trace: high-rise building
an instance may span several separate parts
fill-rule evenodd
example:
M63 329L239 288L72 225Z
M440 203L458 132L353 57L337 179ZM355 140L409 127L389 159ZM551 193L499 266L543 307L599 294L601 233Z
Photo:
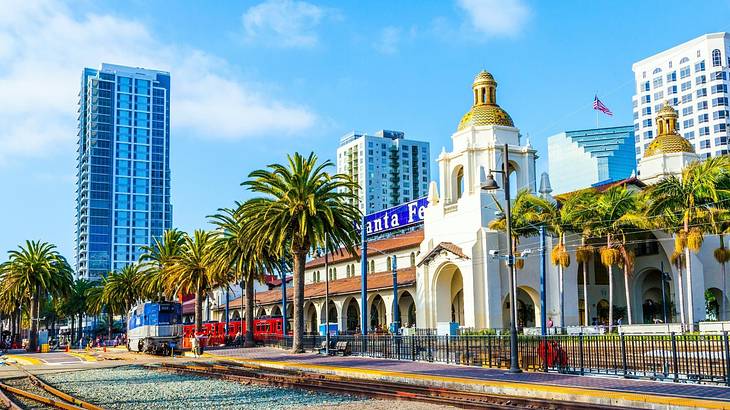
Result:
M405 139L404 133L400 131L381 130L372 135L363 133L351 132L342 136L337 153L337 172L350 175L360 186L358 193L360 211L366 214L380 210L422 197L426 196L430 179L430 151L428 142Z
M85 68L82 73L79 93L76 223L76 268L78 277L94 280L113 270L117 270L139 258L142 248L172 226L172 207L170 200L169 130L170 94L170 74L166 72L107 64L102 64L100 69Z
M636 172L636 161L634 151L634 130L633 126L613 127L561 132L548 138L548 164L550 179L555 195L584 188L592 185L625 179Z
M706 34L635 63L632 67L636 83L636 92L633 98L633 113L635 132L635 154L637 161L641 158L654 137L656 116L666 100L678 111L679 116L677 124L679 132L684 138L691 142L701 158L727 154L730 116L729 112L728 95L730 56L730 34L723 32Z

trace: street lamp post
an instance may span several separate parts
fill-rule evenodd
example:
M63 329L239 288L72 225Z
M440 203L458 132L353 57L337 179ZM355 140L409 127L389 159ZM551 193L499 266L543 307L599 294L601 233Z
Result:
M665 272L663 262L660 263L661 275L662 301L662 306L664 323L666 324L668 319L668 308L666 300L665 291L666 282L670 281L671 277L668 272Z
M506 211L505 215L507 228L508 250L507 262L509 271L509 280L510 308L513 312L510 312L510 373L520 373L518 358L518 354L517 333L514 312L516 312L515 276L513 246L511 219L511 215L510 192L508 168L509 164L508 144L504 144L503 153L503 162L501 171L490 170L490 173L481 189L489 191L500 189L491 172L501 173L503 182L506 207Z
M393 312L394 334L397 334L400 327L400 317L398 297L397 269L397 260L394 253L392 260L392 270L393 292L393 305L392 303Z
M286 267L285 260L282 256L281 263L281 269L282 291L282 314L283 318L282 323L282 334L285 339L287 332L287 312L286 277Z
M329 355L330 340L329 321L329 279L328 252L328 237L325 232L325 247L324 252L326 277L325 284L325 326L326 354Z

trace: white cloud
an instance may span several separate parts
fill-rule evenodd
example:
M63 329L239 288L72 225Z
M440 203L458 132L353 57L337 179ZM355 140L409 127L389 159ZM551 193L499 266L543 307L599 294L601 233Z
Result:
M283 47L312 47L317 45L318 39L316 28L327 13L325 9L303 1L283 0L267 0L259 4L251 7L242 16L245 39L250 42L260 42L270 46Z
M526 24L529 19L531 12L528 6L521 0L458 0L458 4L466 13L471 27L476 31L484 34L488 36L513 36L519 33Z
M374 44L374 48L378 51L384 54L394 54L398 52L401 39L401 29L397 27L389 26L382 29L379 36L377 40Z
M170 71L172 78L171 117L173 132L190 131L208 138L238 139L273 133L290 133L309 128L316 116L306 108L278 101L257 90L261 86L240 81L229 63L199 50L171 46L158 42L151 31L142 23L109 15L87 15L76 18L61 2L19 2L0 6L4 10L0 17L0 125L0 164L12 159L46 155L51 152L72 153L76 137L76 112L82 67L99 67L102 62L129 65ZM275 121L284 117L288 121Z

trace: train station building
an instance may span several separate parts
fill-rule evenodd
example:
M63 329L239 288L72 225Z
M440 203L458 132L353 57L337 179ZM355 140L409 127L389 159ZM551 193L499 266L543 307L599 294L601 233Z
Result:
M504 258L508 245L506 234L487 227L505 205L502 178L496 171L503 169L506 144L509 160L507 166L512 199L519 190L526 189L550 199L549 179L544 175L538 189L535 163L538 153L520 133L509 114L497 104L497 83L490 73L483 71L475 77L471 91L471 107L458 124L450 150L444 148L438 157L439 179L430 183L422 229L368 243L368 310L370 329L384 329L392 320L392 259L397 258L398 293L401 322L405 327L436 328L438 323L455 322L464 328L507 328L509 324L509 273ZM597 254L585 264L576 262L576 251L582 241L578 235L568 233L565 244L572 263L562 271L563 309L561 313L561 274L550 261L550 251L556 243L547 235L545 272L546 316L556 327L587 326L608 323L609 281L613 280L614 318L625 324L655 324L663 321L662 307L665 302L670 313L667 322L678 323L683 315L687 323L727 318L722 310L725 286L720 264L715 261L713 253L719 246L719 237L707 234L700 252L690 253L691 276L684 269L682 274L670 260L674 250L673 236L661 231L648 231L630 239L635 255L633 274L626 276L619 266L614 266L612 279ZM361 256L344 252L330 256L329 273L325 270L323 257L311 259L305 267L305 311L306 332L317 332L318 324L325 322L325 308L329 309L330 323L337 323L340 331L359 332L360 316ZM667 103L657 117L657 135L639 163L637 176L589 188L602 191L618 184L638 191L670 175L680 175L683 166L699 159L691 144L676 132L677 111ZM526 331L541 326L540 242L538 237L520 238L516 253L525 255L516 272L517 325ZM256 316L281 315L281 288L256 293ZM481 189L490 174L500 183L499 191L486 191ZM329 306L325 307L325 275L329 275ZM231 312L241 308L239 297L230 304ZM293 292L288 288L287 299L291 307ZM627 297L632 308L630 319L627 310ZM289 307L286 314L290 317L294 309ZM662 282L662 268L667 274ZM222 314L223 305L215 309ZM587 281L583 283L584 267ZM628 279L628 292L624 291Z

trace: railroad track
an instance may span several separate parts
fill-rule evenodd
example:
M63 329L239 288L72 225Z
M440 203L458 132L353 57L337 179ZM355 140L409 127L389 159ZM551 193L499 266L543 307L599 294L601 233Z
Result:
M411 400L426 403L477 409L511 409L518 408L541 409L565 409L572 410L595 409L600 407L589 404L487 394L390 382L366 380L329 375L305 373L296 371L262 368L254 366L245 366L237 363L225 364L212 364L206 363L184 364L161 363L157 368L162 370L213 377L248 384L272 385L350 395L393 400Z
M15 402L21 403L25 408L40 409L51 408L55 409L72 410L103 410L102 408L93 404L86 402L53 387L44 382L20 366L15 367L23 372L25 376L17 378L5 380L5 382L0 384L0 404L4 405L6 409L15 410L22 410Z

